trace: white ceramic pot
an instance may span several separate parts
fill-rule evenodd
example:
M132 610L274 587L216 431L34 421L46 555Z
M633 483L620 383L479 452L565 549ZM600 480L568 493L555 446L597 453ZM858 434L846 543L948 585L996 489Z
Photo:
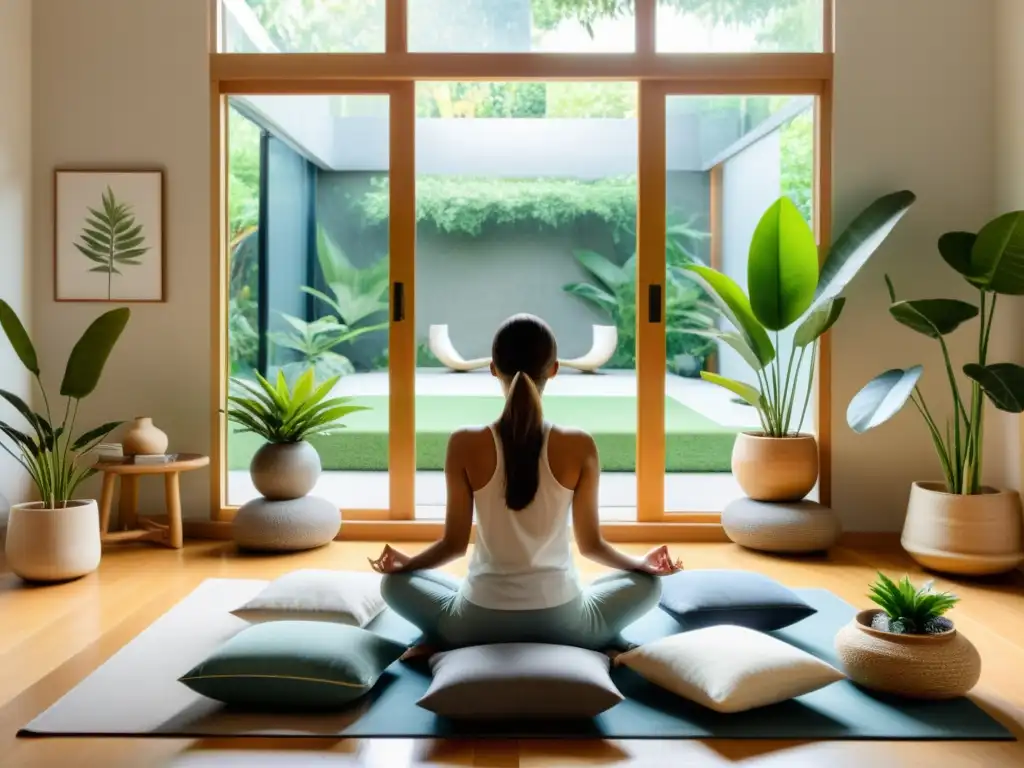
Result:
M101 559L101 546L98 507L94 500L68 501L66 508L46 509L40 501L11 506L5 549L6 560L12 571L28 581L54 582L71 580L95 571Z
M746 495L755 501L782 502L798 501L804 498L813 488L818 478L818 447L814 437L806 434L782 438L767 437L760 433L740 433L734 443L731 464L733 474Z
M961 575L986 575L1012 571L1024 558L1022 551L1022 530L1024 526L1019 493L985 487L978 495L947 494L943 482L917 482L912 485L901 541L904 548L922 566L936 571Z
M300 498L312 491L321 473L321 464L319 454L308 442L302 441L297 443L265 444L254 454L250 467L250 474L254 485L264 498L271 500L287 500Z

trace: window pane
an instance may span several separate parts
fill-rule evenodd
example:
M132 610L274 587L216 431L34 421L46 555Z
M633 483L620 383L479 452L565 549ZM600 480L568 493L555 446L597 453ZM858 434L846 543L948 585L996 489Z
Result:
M763 213L782 195L790 196L809 224L813 221L814 150L813 97L670 96L666 105L667 184L666 293L666 510L692 512L717 511L742 493L731 474L731 453L737 432L761 429L757 412L727 391L699 378L702 369L761 388L755 374L732 348L689 330L732 329L703 292L679 267L700 262L726 274L747 291L747 256L752 235ZM796 399L794 430L810 383L810 355L794 361L790 380ZM793 327L779 333L783 376L787 374ZM809 408L802 430L814 433L814 417Z
M702 0L659 0L657 22L657 51L665 53L706 52L713 53L775 52L818 52L822 50L824 0L719 0L713 3Z
M343 508L378 509L388 508L388 283L388 105L387 96L316 96L232 96L229 120L229 207L230 225L229 363L232 376L254 381L256 372L273 379L281 372L290 382L311 369L318 383L340 376L330 396L353 398L353 403L369 409L344 416L344 431L310 438L320 455L323 471L314 492ZM228 504L236 505L258 496L247 469L261 439L228 426ZM372 192L377 206L369 211L354 203Z
M584 2L567 2L563 0L408 0L409 50L420 52L558 52L562 53L631 52L635 49L634 14L632 0L588 0Z
M385 0L222 0L222 51L229 53L313 53L317 52L372 53L385 51Z
M416 504L418 517L438 519L444 515L443 453L450 433L461 426L494 423L504 408L501 386L488 369L493 334L506 318L521 311L537 315L549 323L557 338L561 369L545 386L543 405L545 418L559 425L584 429L595 436L603 462L599 502L605 519L635 519L636 494L635 257L637 138L635 83L420 83L417 88L417 254L416 329L418 340L416 386L417 467ZM473 371L455 374L460 360L477 362ZM576 361L597 374L572 369L572 360Z

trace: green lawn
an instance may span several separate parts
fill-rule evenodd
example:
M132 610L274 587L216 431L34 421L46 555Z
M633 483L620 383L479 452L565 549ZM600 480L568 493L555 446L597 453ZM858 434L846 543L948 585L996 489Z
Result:
M610 471L635 471L637 402L635 397L598 396L548 396L544 398L545 418L558 424L584 429L593 435L600 451L603 469ZM738 429L721 426L671 398L666 398L666 465L669 472L728 472L733 443ZM345 419L346 428L338 434L311 440L320 454L324 470L384 471L388 466L388 399L384 396L355 397L354 402L372 409L356 413ZM448 436L458 427L493 422L500 413L505 401L498 396L417 396L416 404L417 469L422 470L442 470ZM234 425L229 425L228 456L230 470L246 469L261 441L252 434L233 434Z

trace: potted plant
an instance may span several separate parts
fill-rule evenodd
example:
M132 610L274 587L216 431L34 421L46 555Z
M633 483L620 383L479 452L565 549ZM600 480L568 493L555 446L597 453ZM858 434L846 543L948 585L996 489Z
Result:
M906 576L897 584L880 572L868 595L880 608L860 611L852 622L838 632L835 643L837 652L848 677L856 683L870 689L914 698L931 699L953 698L966 694L979 680L981 668L980 656L975 648L944 615L960 600L947 592L934 592L931 581L917 590Z
M818 448L814 436L802 432L810 397L818 340L838 320L846 300L838 296L892 230L916 199L912 192L900 191L881 197L865 209L836 240L819 270L820 256L812 230L792 201L783 196L767 210L756 227L749 250L747 279L749 298L732 278L705 265L685 265L678 269L704 287L734 329L689 332L708 335L732 348L751 369L758 386L704 371L701 378L727 388L757 410L762 429L738 435L732 455L732 471L744 492L755 501L798 501L814 487L818 476ZM800 375L806 356L810 365L801 403L797 403Z
M278 371L276 382L272 384L257 372L255 382L233 377L230 382L236 394L229 395L228 419L242 427L241 432L253 432L266 442L257 450L250 464L250 475L257 490L268 500L287 500L301 498L313 490L321 471L320 456L307 440L311 436L332 434L343 427L339 422L345 415L368 408L350 404L352 398L328 397L341 376L335 376L316 386L314 379L314 370L309 368L290 386L283 371Z
M917 384L924 370L921 365L886 371L869 382L851 401L847 414L848 425L860 434L889 420L911 401L928 428L943 473L943 482L915 482L912 486L902 538L903 547L922 565L939 571L969 575L991 574L1013 570L1022 560L1022 514L1019 494L982 485L984 414L985 396L997 409L1011 413L1024 413L1024 367L1011 363L989 363L987 354L998 296L1024 294L1024 212L1013 212L994 219L977 233L951 232L939 238L938 250L945 261L978 292L978 304L952 299L898 300L892 281L886 276L891 315L898 323L937 342L943 355L944 371L949 388L952 415L941 426ZM978 316L977 359L961 368L970 382L970 396L965 398L956 377L945 337Z
M35 379L44 407L42 413L37 413L21 398L9 391L0 390L0 396L12 406L28 424L28 431L23 431L0 420L0 431L10 442L0 444L29 474L37 489L41 501L12 505L10 512L5 550L7 561L12 570L24 579L36 581L66 581L95 571L101 558L100 524L96 500L78 500L74 494L82 482L94 474L95 470L81 461L81 457L91 451L122 422L109 422L74 436L79 403L95 389L107 359L130 317L130 309L120 308L104 313L89 326L73 348L66 366L59 394L66 399L63 419L56 423L42 381L36 351L24 327L11 307L0 299L0 324L19 359Z

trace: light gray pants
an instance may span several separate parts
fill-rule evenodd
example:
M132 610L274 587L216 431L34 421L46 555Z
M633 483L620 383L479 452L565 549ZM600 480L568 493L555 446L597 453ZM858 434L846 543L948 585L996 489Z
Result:
M385 575L381 587L382 595L389 607L423 632L422 642L443 649L498 643L525 642L558 644L601 650L626 647L619 635L623 629L656 606L661 594L660 580L654 576L633 572L615 572L601 577L585 588L580 596L565 604L552 608L532 610L497 610L480 607L468 601L459 593L459 582L435 570Z

